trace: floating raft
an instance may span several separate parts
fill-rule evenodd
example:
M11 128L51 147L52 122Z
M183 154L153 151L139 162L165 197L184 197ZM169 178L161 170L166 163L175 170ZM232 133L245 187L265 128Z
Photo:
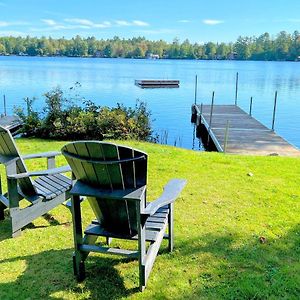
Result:
M300 150L295 147L247 113L239 107L235 105L214 105L211 119L211 105L202 105L202 106L194 104L192 107L192 111L193 119L198 127L199 128L206 131L206 133L215 146L217 151L235 154L271 155L290 156L300 156ZM227 134L226 133L226 128L228 129Z
M180 81L178 80L162 80L164 79L158 80L153 79L149 80L135 80L135 85L142 88L179 88Z
M21 127L22 127L23 124L20 118L16 116L2 116L4 117L0 117L0 126L5 127L3 128L7 129L13 134Z

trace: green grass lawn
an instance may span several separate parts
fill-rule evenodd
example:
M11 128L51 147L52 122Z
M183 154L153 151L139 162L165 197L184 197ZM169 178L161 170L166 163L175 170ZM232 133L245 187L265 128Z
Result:
M124 298L143 299L299 299L300 291L300 160L294 158L235 156L212 153L201 153L165 146L135 142L125 143L149 153L148 196L150 200L158 197L164 184L171 178L184 178L188 180L186 188L175 204L175 249L173 253L166 252L167 241L164 241L144 293L138 292L138 262L119 257L97 254L90 255L86 262L87 279L78 285L73 276L71 259L73 246L71 215L65 207L61 206L51 211L49 215L38 219L24 230L21 237L14 239L9 238L9 224L7 219L0 222L0 299L120 299ZM61 149L64 143L21 139L17 142L23 154ZM87 202L83 202L83 214L85 226L94 217ZM39 169L45 166L43 159L29 163L30 169ZM129 244L127 242L113 241L112 245L116 247ZM262 236L266 239L264 243L259 242ZM59 164L65 163L61 157ZM247 176L250 171L254 176Z

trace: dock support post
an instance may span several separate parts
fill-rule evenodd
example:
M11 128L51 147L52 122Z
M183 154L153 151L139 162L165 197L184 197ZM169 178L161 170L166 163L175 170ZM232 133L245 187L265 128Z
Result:
M252 106L253 102L253 98L251 95L250 102L249 115L252 116Z
M7 116L6 105L6 97L4 93L3 97L4 109L4 116Z
M238 84L239 74L237 71L236 76L236 81L235 96L235 105L237 105L238 93Z
M208 134L207 145L209 144L210 135L212 120L213 111L214 101L215 93L213 90L212 97L211 106L210 115L209 126L208 130Z
M223 152L226 153L227 149L228 140L229 130L230 121L228 120L227 119L226 129L225 127L225 132L224 143Z
M194 102L196 105L197 101L197 93L198 81L197 74L195 77L195 97Z
M272 131L274 131L275 119L276 114L277 98L277 94L278 94L276 90L275 94L274 103L273 113L272 124Z
M199 126L200 126L201 122L202 115L203 103L201 103L200 108L200 114L199 111L196 113L196 125Z

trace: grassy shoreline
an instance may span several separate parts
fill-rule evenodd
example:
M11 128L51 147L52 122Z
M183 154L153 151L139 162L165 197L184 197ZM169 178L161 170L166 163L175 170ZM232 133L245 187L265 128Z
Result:
M203 153L166 146L132 141L126 142L120 142L148 152L149 158L148 197L152 200L159 196L163 186L170 178L184 178L188 180L188 184L181 196L175 203L175 251L170 254L165 251L166 242L162 247L150 277L148 286L143 294L138 292L138 275L137 262L117 257L94 254L88 259L86 264L87 280L78 285L73 278L71 256L73 245L72 236L71 215L65 207L61 206L54 209L44 218L39 218L16 239L9 239L8 219L0 222L0 299L125 299L230 299L234 298L245 299L285 298L296 299L300 292L300 216L300 193L299 180L300 158L273 157L235 156L216 153ZM58 150L66 143L33 139L17 139L22 154ZM94 217L87 203L83 203L85 225ZM42 160L36 160L28 163L29 169L41 169L46 163ZM127 245L127 242L114 241L113 246ZM64 159L59 158L59 165L64 164ZM260 242L261 237L266 239L265 243ZM1 166L1 176L5 175ZM247 176L250 171L254 176Z

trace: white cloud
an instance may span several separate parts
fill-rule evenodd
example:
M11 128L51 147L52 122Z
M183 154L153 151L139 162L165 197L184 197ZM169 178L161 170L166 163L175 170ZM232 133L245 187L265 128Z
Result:
M111 26L111 23L107 21L105 21L101 23L94 23L93 21L86 19L74 18L70 18L72 19L64 19L64 21L69 23L78 24L82 26L87 26L89 28L106 28Z
M146 22L139 20L128 21L124 20L116 20L115 23L117 26L137 26L142 27L149 26L150 24Z
M225 22L223 20L209 19L205 19L201 21L203 22L203 23L207 25L217 25Z
M70 23L74 23L87 26L93 26L94 23L91 21L86 19L72 18L70 19L64 19L64 21Z
M56 26L57 24L57 22L51 19L41 19L41 21L50 26Z
M5 27L9 26L9 23L4 21L0 21L0 27Z
M134 20L132 23L133 25L140 26L148 26L150 25L146 22L138 20Z
M179 23L189 23L192 21L184 19L182 20L178 20Z
M132 24L130 22L123 20L116 20L115 23L120 26L129 26Z
M21 25L27 25L30 23L26 22L19 21L17 22L12 22L0 21L0 27L16 26Z
M58 24L58 25L46 27L38 28L35 27L31 28L30 29L31 32L48 32L62 30L66 30L83 29L88 29L92 28L90 26L82 25L70 25Z
M41 32L45 31L47 32L52 31L67 30L84 29L101 28L105 28L125 26L135 26L142 27L149 26L149 24L143 21L139 20L128 21L124 20L117 20L112 22L108 21L105 21L97 23L91 20L82 18L66 18L59 22L52 19L40 19L45 24L49 26L45 27L34 27L30 28L30 31L35 32ZM3 26L6 25L3 21ZM1 21L0 26L1 28Z

